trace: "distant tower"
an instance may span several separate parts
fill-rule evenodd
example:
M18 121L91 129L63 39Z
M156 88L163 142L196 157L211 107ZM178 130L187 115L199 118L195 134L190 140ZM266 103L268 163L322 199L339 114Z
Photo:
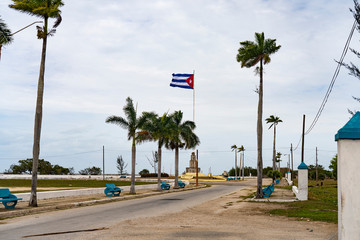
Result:
M196 173L196 159L195 152L193 152L192 151L191 156L189 163L189 167L186 168L186 173ZM200 168L198 168L198 172L200 172Z

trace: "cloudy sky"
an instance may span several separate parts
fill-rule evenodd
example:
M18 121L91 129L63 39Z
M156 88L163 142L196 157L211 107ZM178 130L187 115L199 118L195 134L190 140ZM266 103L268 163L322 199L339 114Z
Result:
M348 8L353 8L353 0L333 0L304 1L288 0L237 0L182 0L126 1L64 0L65 6L61 8L63 20L54 37L49 38L46 63L44 109L40 157L52 163L74 168L76 172L90 166L102 167L102 147L105 146L105 173L116 173L116 158L121 154L130 167L131 144L127 139L127 132L115 125L105 123L105 119L111 115L124 116L122 109L128 96L138 103L138 111L154 111L161 114L182 109L185 120L193 120L193 90L169 87L172 73L195 73L195 112L196 131L201 141L199 152L199 165L203 173L220 174L234 165L234 154L230 148L233 144L245 147L245 165L256 168L256 127L258 96L255 92L260 77L254 74L254 69L241 68L235 57L241 41L254 39L254 32L264 32L266 38L275 38L282 47L272 58L271 63L265 66L264 85L264 119L271 115L279 116L283 121L277 128L277 151L288 155L291 143L295 148L300 139L302 128L302 115L306 114L306 129L311 124L325 95L336 67L335 59L339 59L351 29L354 20ZM15 35L13 44L3 47L0 71L0 173L19 160L32 157L34 115L41 48L41 41L36 38L36 29L35 25ZM342 68L323 113L313 130L305 138L305 164L315 164L315 148L318 147L319 163L327 168L337 149L334 135L351 118L346 109L360 109L359 105L351 96L359 96L360 81L349 75L346 69ZM0 14L13 32L39 19L8 8L12 0L1 0L0 5ZM136 173L145 168L152 169L147 159L156 148L155 143L146 143L138 146ZM264 166L271 166L273 133L264 122ZM164 149L163 168L165 172L174 173L174 152ZM191 151L180 151L180 172L184 171L190 158ZM355 31L350 46L359 50L359 33ZM294 167L299 166L301 153L299 147L294 153ZM349 52L344 61L358 63L357 59ZM285 167L288 157L284 156L281 164Z

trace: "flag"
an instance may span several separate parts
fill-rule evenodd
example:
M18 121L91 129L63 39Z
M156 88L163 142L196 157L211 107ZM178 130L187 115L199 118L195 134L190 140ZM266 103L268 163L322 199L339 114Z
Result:
M173 72L172 76L172 80L170 84L171 87L178 87L182 88L193 89L194 87L194 74L174 74Z

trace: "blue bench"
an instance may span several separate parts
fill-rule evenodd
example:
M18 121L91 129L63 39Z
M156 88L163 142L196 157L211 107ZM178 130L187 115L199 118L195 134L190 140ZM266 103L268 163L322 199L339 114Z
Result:
M0 202L4 205L6 209L14 209L17 203L17 201L22 200L22 198L18 198L14 195L11 194L9 189L7 188L5 189L0 189Z
M281 179L276 179L275 183L278 184L279 184L280 180Z
M263 190L263 196L266 198L270 197L270 196L274 190L274 185L273 183L271 184L264 188L263 188L262 192Z
M104 192L107 197L119 196L121 192L123 189L120 188L115 186L115 184L105 184L106 186L105 190L104 191Z
M126 176L120 176L120 178L126 178Z
M184 188L185 187L185 183L180 180L178 182L178 187L180 188Z
M161 190L169 190L170 188L170 184L166 183L167 182L162 182L161 185Z

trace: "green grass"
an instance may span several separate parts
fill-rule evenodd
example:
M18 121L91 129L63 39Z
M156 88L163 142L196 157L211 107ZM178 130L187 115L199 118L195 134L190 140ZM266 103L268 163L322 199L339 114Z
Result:
M291 203L281 203L287 207L286 209L274 209L269 211L270 214L278 215L282 215L290 217L294 217L300 219L309 219L315 221L321 221L328 222L337 223L338 206L337 203L337 182L330 179L322 181L324 186L320 186L320 180L317 184L315 181L309 181L308 201L299 201Z
M112 183L116 185L117 186L130 186L130 181L114 181L104 180L106 181L100 180L55 180L51 179L48 180L38 179L37 183L37 187L55 187L59 188L80 187L90 188L95 187L105 187L105 183ZM31 180L29 179L0 179L0 187L31 187ZM153 184L152 182L136 182L136 185Z

